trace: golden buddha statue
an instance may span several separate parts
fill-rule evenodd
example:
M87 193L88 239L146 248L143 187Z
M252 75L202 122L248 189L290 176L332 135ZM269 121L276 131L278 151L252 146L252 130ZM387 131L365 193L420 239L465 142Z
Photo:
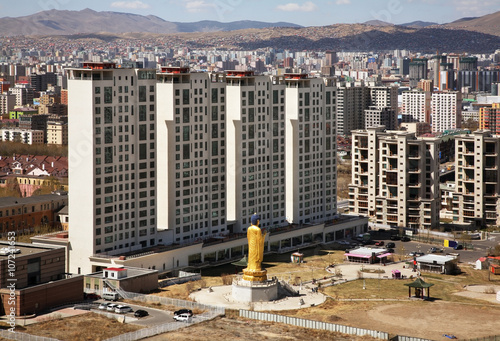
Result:
M264 244L266 233L259 228L260 218L257 214L253 214L251 218L251 226L247 229L248 249L248 262L247 267L243 271L243 279L249 281L255 282L256 281L267 281L267 271L261 269L261 264L263 260Z

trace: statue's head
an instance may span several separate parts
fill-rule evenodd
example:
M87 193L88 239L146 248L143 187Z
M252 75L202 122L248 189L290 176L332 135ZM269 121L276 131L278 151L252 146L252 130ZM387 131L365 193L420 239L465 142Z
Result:
M251 217L251 224L255 226L258 226L259 225L260 217L258 214L254 213Z

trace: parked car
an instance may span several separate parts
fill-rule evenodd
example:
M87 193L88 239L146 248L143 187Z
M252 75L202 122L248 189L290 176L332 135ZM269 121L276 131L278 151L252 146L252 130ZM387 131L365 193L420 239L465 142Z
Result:
M85 299L92 300L96 300L101 298L100 296L94 293L86 293L85 295Z
M119 294L115 292L105 292L102 294L102 298L106 300L115 301L119 299Z
M144 317L149 315L149 313L147 311L139 309L140 310L136 310L134 314L134 317Z
M443 251L444 250L436 247L431 247L428 252L431 253L442 253Z
M114 312L116 307L119 305L114 303L109 303L111 304L108 304L106 310L112 312Z
M390 238L390 240L395 240L393 241L397 240L399 240L402 238L398 235L391 235Z
M190 315L186 313L183 314L175 315L174 314L174 318L176 321L185 322L190 322L192 315Z
M383 246L384 245L384 241L377 241L376 243L375 241L375 246Z
M179 310L178 310L174 312L174 316L184 314L186 314L190 316L193 316L193 314L192 310L188 309L181 309Z
M462 244L458 244L454 246L454 249L457 250L462 250L464 248Z
M394 249L392 248L387 248L387 252L390 253L395 253Z
M115 313L124 313L131 312L133 311L131 307L123 305L119 305L115 307Z
M401 236L401 241L406 242L411 241L411 239L407 236L403 236L402 238Z
M395 248L395 243L391 242L390 242L386 244L386 247L389 248Z
M412 252L411 252L407 255L411 257L417 257L422 256L425 254L422 252L414 251Z
M110 303L101 303L98 308L98 309L102 310L106 310L108 306Z

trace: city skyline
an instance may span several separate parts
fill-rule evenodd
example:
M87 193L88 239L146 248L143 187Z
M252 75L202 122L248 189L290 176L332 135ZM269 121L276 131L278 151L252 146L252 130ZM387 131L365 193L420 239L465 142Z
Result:
M429 21L441 24L448 23L461 18L486 15L500 10L499 6L493 1L481 1L447 0L443 1L431 0L418 1L412 0L398 0L378 1L360 0L306 1L284 0L269 2L258 0L250 2L245 2L241 0L203 0L161 1L157 0L129 1L96 1L92 0L82 3L66 0L59 0L47 2L39 1L31 6L23 6L0 0L0 11L3 17L17 17L31 15L39 12L53 9L78 11L87 8L97 11L108 11L157 16L167 21L186 22L205 20L214 20L224 22L243 20L251 20L271 22L284 21L304 26L313 26L330 25L340 23L362 23L372 20L380 20L395 24L401 24L416 21Z

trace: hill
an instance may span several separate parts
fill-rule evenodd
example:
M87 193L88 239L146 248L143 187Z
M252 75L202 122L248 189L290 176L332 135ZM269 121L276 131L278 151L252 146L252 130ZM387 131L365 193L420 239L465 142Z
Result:
M105 11L99 12L89 9L79 11L57 10L53 9L28 16L12 18L8 17L0 18L0 32L5 36L14 36L55 35L84 34L102 32L114 33L139 32L161 33L166 34L170 33L185 32L228 31L234 30L252 28L279 27L301 27L298 25L284 22L272 23L245 20L226 23L215 21L204 21L188 23L170 22L153 15L143 16L135 14Z
M448 24L442 25L446 28L455 29L461 29L471 31L479 32L488 34L500 36L500 11L480 17L476 18L463 18Z
M413 21L413 22L401 24L399 25L402 26L416 28L422 28L435 25L439 25L438 24L433 22L419 21Z

